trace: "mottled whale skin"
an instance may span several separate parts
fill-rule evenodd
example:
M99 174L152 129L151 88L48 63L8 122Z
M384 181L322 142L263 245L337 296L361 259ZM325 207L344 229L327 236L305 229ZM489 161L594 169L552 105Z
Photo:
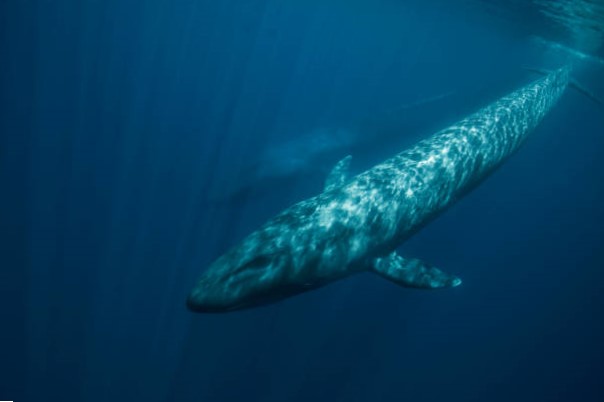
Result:
M559 99L569 82L569 68L562 68L500 99L448 128L349 180L344 175L350 157L340 162L328 178L324 192L290 207L269 221L215 261L204 273L188 297L187 306L195 312L226 312L274 302L299 293L316 288L360 271L372 271L402 286L421 288L439 288L456 286L461 283L460 279L415 259L404 258L395 253L397 247L483 180L520 147L526 138Z

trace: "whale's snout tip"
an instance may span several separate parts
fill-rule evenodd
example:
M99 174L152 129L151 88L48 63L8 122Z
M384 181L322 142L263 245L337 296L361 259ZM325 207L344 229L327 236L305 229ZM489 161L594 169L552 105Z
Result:
M196 297L197 293L194 289L187 297L186 302L186 306L188 310L193 311L198 311L200 310L198 301Z
M452 287L456 287L462 284L462 280L461 279L456 277L456 278L453 279L451 285Z
M187 297L186 302L186 306L188 310L195 312L212 312L217 309L215 305L216 303L205 289L198 285L198 286L191 291Z
M188 310L197 313L221 313L236 310L241 308L246 305L231 297L225 296L224 292L219 292L213 291L202 285L199 285L191 291L186 300L186 306Z

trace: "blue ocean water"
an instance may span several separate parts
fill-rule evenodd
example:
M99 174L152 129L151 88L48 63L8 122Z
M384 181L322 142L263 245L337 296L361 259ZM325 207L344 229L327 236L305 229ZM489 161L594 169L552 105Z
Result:
M354 172L361 171L537 77L522 67L555 68L572 60L576 66L574 77L594 94L604 97L603 5L598 1L441 1L366 0L82 1L8 0L0 2L0 335L0 400L51 401L598 401L604 400L604 218L604 108L576 91L568 90L521 150L482 185L400 248L402 254L428 260L464 279L461 287L438 291L403 289L368 272L271 305L220 315L195 314L185 309L186 296L209 263L284 207L320 192L330 166L351 152Z

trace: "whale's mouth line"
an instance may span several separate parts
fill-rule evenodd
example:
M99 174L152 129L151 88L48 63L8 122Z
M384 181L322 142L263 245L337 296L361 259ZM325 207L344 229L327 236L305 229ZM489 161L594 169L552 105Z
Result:
M247 262L239 266L235 271L235 273L239 273L250 269L252 270L267 269L271 266L271 258L265 255L260 255L253 258Z

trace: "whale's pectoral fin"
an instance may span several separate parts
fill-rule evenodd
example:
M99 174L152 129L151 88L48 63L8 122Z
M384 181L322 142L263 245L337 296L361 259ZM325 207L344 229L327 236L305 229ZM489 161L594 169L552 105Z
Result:
M348 178L348 175L350 164L352 157L351 155L347 155L347 156L340 160L333 168L326 179L324 187L324 191L327 191L345 184Z
M434 267L430 266L421 260L404 258L395 253L393 253L388 256L383 258L376 258L371 265L372 270L381 276L393 282L405 287L410 287L424 289L434 289L459 286L462 281L458 277L444 272Z

